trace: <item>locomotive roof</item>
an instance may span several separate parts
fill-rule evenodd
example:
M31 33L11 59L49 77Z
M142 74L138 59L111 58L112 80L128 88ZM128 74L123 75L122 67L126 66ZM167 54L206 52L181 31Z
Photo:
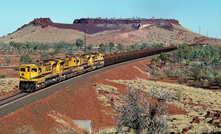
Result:
M52 61L55 62L59 62L53 59L49 59L47 60L42 61L45 62L43 63Z
M37 61L32 64L34 64L39 67L41 66L43 62L39 62Z
M61 58L57 58L54 60L58 61L57 60L67 61L65 59Z
M95 55L100 53L95 53L97 52L93 53L86 53L81 55L81 56L90 55Z

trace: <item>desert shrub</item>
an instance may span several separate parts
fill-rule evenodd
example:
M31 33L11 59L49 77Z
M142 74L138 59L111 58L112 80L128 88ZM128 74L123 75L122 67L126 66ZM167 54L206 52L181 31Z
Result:
M0 73L0 78L4 78L8 75L6 73L2 73L1 75Z
M149 72L149 69L147 68L146 67L145 72Z
M213 73L209 72L208 72L205 77L208 81L214 81L214 77Z
M177 97L175 99L179 101L181 101L181 97L182 97L184 93L183 93L182 89L178 88L179 89L176 89L175 97Z
M151 88L149 92L148 96L151 96L153 98L157 98L158 94L158 90L154 88Z
M163 66L167 65L165 64L167 63L170 61L171 55L168 53L161 53L159 57L159 58L162 62L161 65Z
M162 102L170 101L172 98L172 96L170 92L164 93L161 91L159 94L158 102L159 101L164 101Z
M173 70L169 69L166 69L165 72L168 77L172 77L173 75Z
M164 115L167 108L161 104L156 104L156 109L154 110L150 110L149 108L149 104L144 94L143 95L140 89L133 89L130 87L128 87L127 93L123 100L125 103L119 107L114 110L120 114L118 114L114 116L117 120L118 118L117 125L117 132L115 133L128 133L133 132L138 134L141 133L159 133L166 132L166 129L170 127L170 125L166 118L162 115Z
M12 63L12 59L11 56L7 56L6 58L5 56L5 61L7 64L8 67L9 63Z
M200 71L202 70L196 69L193 71L192 77L194 77L195 81L198 80L199 81L204 78L205 75L204 72Z
M178 78L184 76L184 71L181 71L180 69L176 69L178 70L175 70L175 74L174 74L176 78Z
M49 59L49 55L47 54L42 54L40 58L40 61L47 60Z
M170 101L172 97L172 94L169 92L165 93L164 91L163 93L163 89L159 90L158 90L154 88L150 89L152 90L149 90L148 96L150 96L150 97L158 99L158 101L161 101L165 102L166 101Z
M150 71L151 74L155 74L156 73L156 69L154 68L153 67Z
M215 81L221 88L221 74L219 74L219 75L215 77Z
M158 78L162 79L166 78L166 75L165 75L161 73L159 73Z
M19 63L21 64L30 63L34 61L36 59L34 57L30 57L29 54L25 54L20 57L20 62Z
M186 83L190 80L189 79L185 77L184 80L185 84Z
M151 64L152 65L159 64L160 58L158 57L153 57L150 62Z
M213 70L215 71L211 71L214 76L217 76L221 74L220 71L221 70Z
M179 77L178 79L178 83L181 84L182 84L183 80L183 79Z
M202 81L197 81L196 84L197 87L200 88L202 87L204 82Z

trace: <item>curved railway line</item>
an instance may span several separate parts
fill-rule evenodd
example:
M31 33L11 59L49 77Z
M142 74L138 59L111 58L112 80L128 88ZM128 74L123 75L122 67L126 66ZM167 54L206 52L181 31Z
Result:
M18 99L28 95L28 93L20 92L15 94L14 94L10 96L4 98L0 100L0 107L9 103L17 100Z
M55 84L45 88L32 93L26 93L20 92L11 96L4 98L0 100L0 118L1 118L15 111L32 103L36 101L46 97L64 88L81 81L90 77L104 72L117 67L128 64L144 60L147 58L151 58L157 55L160 55L158 54L160 53L149 56L148 56L141 58L136 59L122 62L116 63L118 64L109 65L99 69L89 72L83 74L66 80Z

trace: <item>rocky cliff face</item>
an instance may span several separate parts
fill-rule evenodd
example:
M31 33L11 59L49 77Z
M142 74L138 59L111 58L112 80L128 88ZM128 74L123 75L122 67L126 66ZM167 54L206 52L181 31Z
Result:
M32 24L36 26L42 26L43 27L53 24L53 23L50 18L37 18L39 19L35 19L28 24Z
M144 24L146 23L150 24L154 24L159 27L168 30L172 31L173 30L173 26L172 24L180 25L178 20L172 19L94 19L80 18L82 19L78 19L74 20L73 24L79 24L90 25L107 24L112 24L118 26L121 24L138 24L134 26L137 26L132 28L136 29L139 29L140 24Z
M174 23L172 24L181 25L178 23L180 22L174 19L133 19L135 20L131 19L100 19L80 18L82 19L78 19L74 20L73 24L117 24L115 25L120 24L127 24L142 23L146 23L153 24L164 21L165 22Z
M17 31L18 31L29 25L40 26L45 27L49 25L53 24L53 23L50 18L37 18L35 19L29 23L24 25L16 30Z

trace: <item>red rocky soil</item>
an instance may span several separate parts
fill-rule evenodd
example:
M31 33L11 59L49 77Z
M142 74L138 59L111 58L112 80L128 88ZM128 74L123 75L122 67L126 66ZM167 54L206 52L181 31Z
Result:
M101 102L96 98L98 97L95 90L98 84L103 84L112 86L117 87L119 92L124 92L127 86L118 84L107 81L104 79L116 80L121 79L125 80L136 79L136 77L141 78L147 79L148 78L146 74L142 74L139 70L132 66L137 66L140 70L144 70L146 68L145 65L150 59L138 62L126 65L112 69L101 74L99 74L72 85L53 94L41 100L35 102L23 108L0 119L0 133L15 133L15 129L26 125L31 126L33 130L39 133L48 133L52 132L52 129L60 125L67 127L73 127L73 122L72 124L67 120L91 120L92 122L93 130L109 127L114 125L112 115L107 115L104 111L112 112L112 110L108 107L103 106ZM169 114L185 114L186 112L175 107L171 105L167 104ZM156 100L148 100L152 103L156 103Z

